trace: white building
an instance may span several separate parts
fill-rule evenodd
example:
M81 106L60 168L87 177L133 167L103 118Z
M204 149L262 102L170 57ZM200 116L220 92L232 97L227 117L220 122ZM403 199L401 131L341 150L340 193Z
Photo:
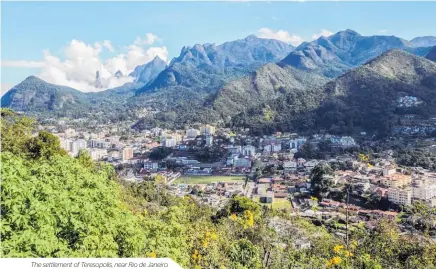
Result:
M201 134L210 135L214 135L215 133L215 127L210 125L204 125L200 127L200 132Z
M167 137L165 138L164 138L162 142L162 146L169 147L175 147L177 143L176 138L172 137Z
M255 147L251 145L246 145L248 146L244 146L242 152L244 156L254 156L256 151L256 148Z
M60 139L60 143L61 149L62 147L65 151L70 152L71 152L71 148L72 140L63 138Z
M272 152L280 152L281 150L281 144L273 144L271 148Z
M158 168L158 162L156 162L146 161L148 162L144 162L144 169L151 170L157 170Z
M409 188L404 189L394 188L389 188L388 191L388 200L393 203L400 205L409 205L411 204L412 194L412 190Z
M305 138L295 138L297 139L293 139L289 141L290 149L298 149L296 150L300 149L301 146L306 143L307 139Z
M109 149L111 147L111 143L109 142L104 141L102 140L92 139L88 141L88 147L90 148L94 148Z
M98 149L92 148L94 149L88 149L88 152L91 158L91 159L96 161L99 160L105 156L107 156L107 150L105 149Z
M196 129L190 128L192 129L188 129L186 132L187 139L188 138L196 138L200 133L200 131Z
M158 136L163 134L163 130L160 128L156 127L154 128L153 128L150 130L151 132L154 136Z
M77 156L80 151L80 150L85 149L87 148L87 144L85 140L81 139L79 140L73 141L71 144L71 154L73 157Z
M234 167L251 167L251 160L247 158L238 158L234 160Z
M345 136L341 137L341 138L339 142L342 145L340 146L347 147L351 147L356 145L355 141L352 137L348 136Z
M293 172L297 171L297 162L293 161L286 161L288 162L284 162L283 165L284 170L288 172Z
M206 146L212 146L213 142L213 136L206 136Z
M412 198L429 202L430 201L434 198L436 198L436 186L435 182L431 182L427 180L415 180L413 185L412 192Z

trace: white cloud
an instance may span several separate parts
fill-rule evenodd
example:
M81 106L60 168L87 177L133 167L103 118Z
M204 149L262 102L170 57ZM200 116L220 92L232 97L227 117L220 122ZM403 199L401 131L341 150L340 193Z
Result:
M320 33L315 33L317 34L312 35L312 40L314 40L320 38L322 36L327 37L333 34L333 32L323 29L322 29Z
M275 31L268 28L262 28L258 30L258 32L257 36L261 38L275 39L278 40L295 45L300 45L303 41L303 39L299 36L290 34L290 33L284 30L281 30Z
M146 33L144 38L142 38L138 36L135 41L134 44L135 45L141 46L142 45L151 45L153 44L159 39L158 36L151 33Z
M45 63L41 61L32 61L18 60L16 61L2 61L1 64L2 67L11 67L28 68L39 68L43 67Z
M386 33L389 31L385 29L382 29L377 32L382 33Z
M146 34L145 39L141 39L141 43L133 42L135 43L127 47L125 51L105 60L100 57L101 51L106 50L116 52L110 41L95 42L93 45L74 39L65 47L62 59L51 54L49 50L44 51L44 60L40 62L16 61L12 61L2 62L2 66L14 67L37 67L41 68L40 72L37 76L50 83L71 87L81 91L88 92L99 91L120 86L128 82L132 82L134 78L127 76L133 71L136 66L144 64L151 61L157 56L166 61L168 56L168 52L166 46L158 47L144 47L154 43L158 37L153 34ZM98 70L103 88L95 88L96 74ZM119 70L123 73L123 77L117 78L113 75Z

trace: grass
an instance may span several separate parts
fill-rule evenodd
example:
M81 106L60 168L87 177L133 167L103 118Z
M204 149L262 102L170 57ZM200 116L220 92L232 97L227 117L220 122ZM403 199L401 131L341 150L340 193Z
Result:
M271 207L274 209L281 210L283 209L288 210L292 208L292 204L291 203L288 199L284 198L274 198L274 199L273 203L260 203L259 198L259 197L255 197L253 200L262 206L265 205L271 208Z
M291 209L292 207L291 203L288 199L284 198L275 198L273 203L272 204L272 208L275 209Z
M205 184L221 182L241 182L241 183L245 181L245 177L241 176L191 176L183 177L183 176L175 180L173 184L184 184L185 182L185 177L186 179L186 184Z

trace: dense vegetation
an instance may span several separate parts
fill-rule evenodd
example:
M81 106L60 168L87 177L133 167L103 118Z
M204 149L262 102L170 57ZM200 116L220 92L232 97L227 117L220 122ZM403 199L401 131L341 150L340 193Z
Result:
M393 133L394 128L403 126L402 120L405 114L413 114L417 119L426 120L436 115L436 96L434 91L436 84L436 65L428 60L396 49L385 53L373 60L358 68L347 73L333 81L329 82L322 87L309 90L294 90L289 92L284 96L243 112L233 119L234 126L242 126L251 129L253 133L258 134L270 133L276 131L318 132L323 130L331 134L354 134L363 131L382 136L386 136ZM413 96L422 101L419 105L408 107L399 107L398 103L399 97Z
M218 212L209 207L201 205L188 196L182 198L171 195L158 177L153 181L131 183L119 181L112 167L91 161L89 156L83 152L76 158L68 157L60 147L57 138L44 131L33 137L34 126L32 120L15 114L8 110L2 110L1 129L2 133L1 232L2 243L1 252L3 257L170 257L185 268L402 268L436 268L436 245L425 238L401 236L395 225L382 220L374 231L356 229L350 233L349 245L324 230L299 217L291 217L285 213L264 208L246 197L235 197L229 200L224 209ZM300 250L294 246L296 240L310 241L310 248Z

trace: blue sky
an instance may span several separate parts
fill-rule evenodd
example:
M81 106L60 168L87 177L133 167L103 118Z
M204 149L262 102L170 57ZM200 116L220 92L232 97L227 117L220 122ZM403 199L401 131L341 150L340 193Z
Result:
M97 42L109 41L113 50L103 49L95 56L103 62L120 54L126 54L137 37L144 39L140 43L143 60L147 62L152 55L166 55L168 60L178 55L183 46L199 43L220 43L241 38L251 34L259 34L259 29L268 28L272 34L281 29L288 41L298 43L298 40L310 41L314 35L322 31L334 33L341 30L352 29L364 35L395 35L409 40L415 36L436 35L436 17L433 13L436 9L436 2L284 2L116 2L2 2L2 52L2 88L17 84L31 74L39 74L44 63L44 50L50 50L50 56L62 62L67 57L65 53L67 47L72 47L71 41L74 39L91 46ZM146 40L145 33L152 33L158 39ZM150 46L161 50L149 50Z

